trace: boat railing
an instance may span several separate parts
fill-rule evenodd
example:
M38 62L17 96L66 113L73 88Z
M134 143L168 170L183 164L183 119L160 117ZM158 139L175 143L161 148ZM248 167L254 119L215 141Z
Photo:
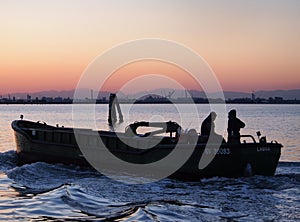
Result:
M255 138L251 135L240 135L240 138L251 138L254 143L256 143L256 142ZM242 141L245 143L246 143L246 140Z
M74 129L70 128L56 128L54 127L50 129L34 128L24 128L22 129L26 134L28 136L33 140L35 140L44 143L51 143L62 144L70 146L77 146L77 139L87 144L93 145L97 144L97 140L101 139L101 131L97 131L90 129L79 129L79 128L74 131ZM110 133L106 133L105 137L114 137L114 133L108 132ZM76 138L75 133L77 133L77 137Z
M76 142L73 130L66 129L62 129L52 130L56 128L48 129L44 128L46 129L38 128L40 129L32 128L23 128L24 131L31 139L40 141L41 142L61 143L72 145L74 145L77 143Z

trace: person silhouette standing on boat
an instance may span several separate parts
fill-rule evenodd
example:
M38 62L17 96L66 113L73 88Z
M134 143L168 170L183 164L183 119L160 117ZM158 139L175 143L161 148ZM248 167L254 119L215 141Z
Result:
M215 132L215 124L214 122L217 116L218 115L214 112L211 112L205 119L202 123L201 126L201 134L202 142L207 142L209 138L211 142L219 143L220 142L224 143L225 141L223 137Z
M234 109L228 113L228 126L227 130L228 134L228 142L231 143L240 143L240 129L245 127L245 123L238 118L236 116L236 110Z
M215 112L211 112L202 123L201 126L201 136L209 136L212 131L213 134L217 134L215 132L215 124L214 122L216 118L217 114Z

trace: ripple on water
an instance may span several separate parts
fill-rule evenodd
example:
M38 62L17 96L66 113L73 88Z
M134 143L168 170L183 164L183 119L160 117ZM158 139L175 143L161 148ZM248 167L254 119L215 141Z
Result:
M129 185L114 181L101 175L95 171L72 166L66 166L58 164L34 163L19 167L15 166L2 175L0 189L1 195L0 200L0 220L22 220L27 221L31 219L38 220L98 220L107 219L111 220L174 221L213 221L224 220L245 221L278 220L291 219L296 220L300 219L295 209L299 209L300 198L299 191L300 184L299 179L299 163L280 163L276 175L272 177L257 176L244 178L222 178L216 177L202 180L198 182L185 182L167 179L154 183Z

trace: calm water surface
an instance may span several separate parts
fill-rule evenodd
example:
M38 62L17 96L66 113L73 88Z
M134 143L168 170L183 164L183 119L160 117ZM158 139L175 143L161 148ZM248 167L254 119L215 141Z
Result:
M17 119L21 113L27 119L35 121L41 120L51 124L58 124L66 126L72 126L72 105L0 105L0 220L17 221L100 221L104 220L123 221L295 221L300 220L300 125L300 105L229 105L226 109L236 108L239 116L246 124L246 128L242 130L242 134L253 134L259 130L266 136L268 141L275 140L284 145L280 162L274 177L257 176L246 178L231 179L225 178L212 178L190 183L166 179L158 182L144 185L128 185L119 183L105 177L90 169L84 169L74 166L67 166L56 164L37 163L28 165L17 166L14 139L10 125L12 120ZM199 132L199 122L209 114L210 110L209 105L197 105L200 121L196 121L189 105L180 105L184 115L179 115L178 108L171 105L137 105L133 107L122 105L124 112L128 111L129 115L125 117L125 123L118 126L118 130L122 131L128 123L138 120L166 121L171 120L179 122L183 128L195 128ZM107 105L96 105L96 129L109 129L107 125ZM86 105L78 105L82 113L79 120L82 127L89 127L91 121L84 111ZM217 131L221 133L219 129L217 124Z

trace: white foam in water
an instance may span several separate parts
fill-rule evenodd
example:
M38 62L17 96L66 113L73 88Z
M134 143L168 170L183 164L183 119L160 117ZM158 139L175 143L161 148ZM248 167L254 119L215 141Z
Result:
M79 177L81 176L81 172L75 169L77 168L73 168L58 164L50 164L39 162L36 163L23 165L24 166L14 168L8 171L7 174L10 179L12 179L17 183L25 187L33 189L53 189L62 185L65 184L71 183Z
M100 175L94 171L81 169L77 167L42 163L35 163L19 167L15 167L7 172L8 177L15 183L17 187L22 187L27 196L23 201L19 198L6 199L3 206L6 212L12 212L6 217L12 220L12 214L28 215L29 219L39 215L58 219L65 218L69 219L84 218L88 220L92 217L105 219L125 219L129 220L135 218L152 221L159 220L175 220L179 218L189 221L207 221L230 220L239 221L280 220L291 218L297 221L299 215L295 213L295 209L299 209L300 197L299 181L290 174L284 175L284 168L281 175L270 177L258 176L234 179L230 178L217 178L204 179L199 182L185 182L167 179L156 183L141 185L129 185L120 183ZM5 206L9 206L13 210L9 211ZM37 210L25 206L34 206ZM10 180L3 180L4 184ZM35 193L36 189L42 191ZM294 167L289 165L284 167ZM29 193L33 193L32 198ZM61 211L57 209L65 209Z
M16 151L9 151L1 153L0 154L0 172L6 172L6 171L11 169L17 166L18 159L17 156Z

